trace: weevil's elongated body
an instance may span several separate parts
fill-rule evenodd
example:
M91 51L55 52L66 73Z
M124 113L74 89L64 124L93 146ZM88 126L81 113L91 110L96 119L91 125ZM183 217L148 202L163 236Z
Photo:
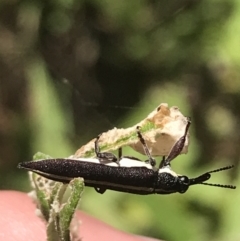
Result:
M188 189L189 181L186 177L180 177L168 168L164 168L157 170L153 170L152 166L149 164L128 158L123 158L120 162L120 166L116 163L103 164L97 163L98 159L82 159L78 160L70 159L52 159L29 162L21 163L19 167L38 173L38 174L50 179L66 183L72 179L78 177L83 177L86 186L94 187L101 192L107 189L138 194L151 194L155 193L162 194L166 194L176 192L184 192ZM131 168L129 165L131 162Z
M83 178L86 186L94 187L99 193L104 193L107 189L117 191L143 195L152 194L168 194L177 192L182 193L186 192L191 185L200 184L235 189L235 186L230 185L210 184L205 182L211 177L211 173L226 170L231 168L234 166L230 166L207 172L195 178L189 178L186 176L176 174L175 172L171 170L170 163L175 157L179 155L184 145L188 129L190 125L190 120L189 120L184 136L179 139L175 144L167 157L163 159L158 168L156 168L156 162L151 156L147 146L141 134L139 129L136 130L148 158L148 162L143 162L133 157L120 157L118 160L112 153L101 153L98 146L98 141L100 137L99 135L95 142L95 150L97 158L91 158L67 159L63 158L42 160L20 163L17 167L23 168L55 181L66 183L70 182L73 178L81 177Z
M86 186L94 187L98 192L103 193L108 189L123 192L146 195L149 194L168 194L177 192L182 193L186 192L190 185L201 184L209 185L205 182L211 177L210 173L232 168L233 166L224 167L224 168L205 173L199 177L191 179L185 176L178 175L168 167L161 168L157 170L154 170L151 165L140 161L129 158L122 158L119 163L113 163L113 162L104 164L100 163L98 159L51 159L28 162L20 163L18 167L23 168L55 181L67 183L74 178L79 177L83 177ZM230 185L217 185L216 186L235 189L235 187Z

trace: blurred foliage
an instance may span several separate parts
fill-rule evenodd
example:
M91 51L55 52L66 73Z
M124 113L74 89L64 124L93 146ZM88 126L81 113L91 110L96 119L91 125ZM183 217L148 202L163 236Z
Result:
M69 156L90 139L114 126L127 127L141 120L160 103L166 102L170 105L177 105L186 116L191 116L193 121L191 129L191 143L188 155L181 156L173 162L173 168L179 173L194 176L215 168L233 163L237 166L232 172L215 175L212 182L240 184L238 172L240 152L240 132L238 126L240 122L240 4L240 0L185 0L177 1L133 0L129 1L117 0L34 0L1 0L0 5L0 181L0 188L5 189L29 190L26 173L15 169L18 162L31 160L33 154L39 151L58 157ZM199 186L191 188L185 195L153 196L139 196L108 191L103 196L90 189L86 189L81 205L84 210L123 230L169 240L179 241L186 240L239 240L239 209L240 192L210 187ZM137 154L125 147L124 153L132 155Z

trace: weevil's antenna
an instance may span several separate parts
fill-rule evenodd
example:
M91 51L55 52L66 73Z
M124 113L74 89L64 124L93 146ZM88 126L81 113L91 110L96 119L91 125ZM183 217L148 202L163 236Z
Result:
M205 185L218 187L232 189L236 189L236 186L232 185L226 185L218 184L204 183L198 183L204 185Z
M207 172L203 174L198 177L190 179L189 181L189 183L190 181L189 186L199 184L211 186L219 187L223 188L236 189L236 186L230 185L215 184L209 183L205 183L205 181L209 180L211 176L211 172L212 173L218 172L230 169L234 167L234 165L230 165L230 166L223 167L218 169Z
M208 173L213 173L222 171L234 168L234 165L230 165L225 167L220 168L207 172Z

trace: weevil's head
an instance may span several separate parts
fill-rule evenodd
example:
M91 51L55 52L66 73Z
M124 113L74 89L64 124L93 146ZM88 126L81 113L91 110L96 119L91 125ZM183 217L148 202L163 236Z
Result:
M181 193L185 193L188 189L190 185L190 179L186 176L178 176L177 184L176 189L177 187L177 192Z
M186 176L178 175L177 185L176 186L177 192L181 193L185 193L191 185L202 184L204 184L204 182L210 179L211 175L207 172L196 178L189 178Z
M177 193L175 192L181 193L185 193L188 189L190 186L198 184L206 185L225 188L233 189L237 188L236 187L232 185L228 185L216 184L206 183L206 181L210 179L211 175L211 173L217 172L233 168L233 166L228 166L222 168L207 172L195 178L189 178L186 176L177 174L170 169L170 167L166 167L159 170L157 186L155 190L157 194L164 194Z

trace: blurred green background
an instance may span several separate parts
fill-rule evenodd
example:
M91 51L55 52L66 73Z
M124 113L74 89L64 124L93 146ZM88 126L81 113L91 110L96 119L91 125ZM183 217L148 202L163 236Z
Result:
M179 156L172 164L175 171L193 177L206 171L233 163L237 167L231 171L215 174L210 182L240 185L238 172L240 155L240 0L173 0L169 1L157 0L35 0L1 0L0 5L0 189L30 190L27 173L16 169L17 163L30 160L35 152L40 151L55 157L65 157L71 155L82 145L102 132L115 127L128 127L138 122L162 102L178 106L184 115L192 117L191 142L188 154ZM102 196L90 188L86 188L80 207L93 215L122 230L172 241L195 241L210 240L227 241L240 240L240 195L238 190L230 190L204 186L191 187L186 194L139 196L108 191ZM145 158L135 153L129 148L125 148L123 153Z

